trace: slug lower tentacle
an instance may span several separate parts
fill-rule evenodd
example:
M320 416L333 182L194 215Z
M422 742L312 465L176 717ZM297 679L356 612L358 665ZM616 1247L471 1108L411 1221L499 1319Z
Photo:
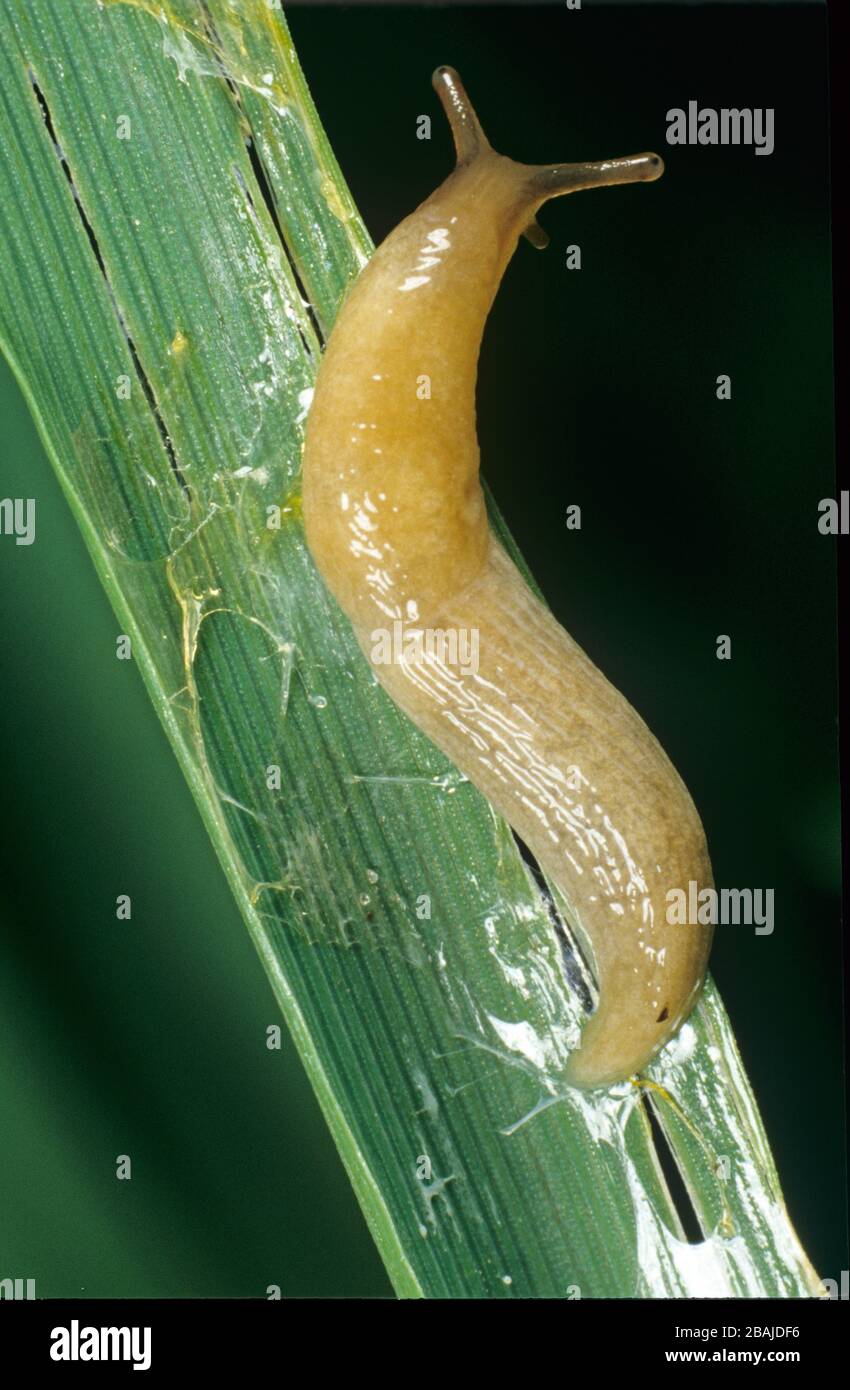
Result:
M318 566L388 694L504 815L564 895L573 920L592 953L600 1000L567 1067L567 1081L586 1088L611 1084L638 1072L681 1025L701 989L711 941L711 927L672 925L667 918L668 890L712 883L705 838L692 798L646 725L538 600L489 529L480 479L474 411L477 363L486 317L520 234L541 247L547 240L534 215L547 199L585 188L657 179L664 165L654 153L590 164L530 166L511 161L492 150L454 70L440 67L433 77L454 135L458 163L453 173L380 247L343 304L317 378L304 448L303 503L307 540Z

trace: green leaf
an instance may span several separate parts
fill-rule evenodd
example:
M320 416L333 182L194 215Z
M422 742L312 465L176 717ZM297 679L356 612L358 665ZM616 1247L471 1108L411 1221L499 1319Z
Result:
M698 1009L641 1084L594 1097L566 1089L561 1072L582 1015L548 905L524 866L508 827L379 690L304 547L298 489L303 424L322 343L345 292L372 249L311 103L281 12L272 0L138 0L115 3L0 0L0 121L4 166L0 221L0 342L16 374L172 746L186 775L398 1294L410 1296L811 1296L819 1285L788 1221L767 1143L723 1008L711 983ZM647 1103L686 1182L705 1240L686 1241L661 1169Z

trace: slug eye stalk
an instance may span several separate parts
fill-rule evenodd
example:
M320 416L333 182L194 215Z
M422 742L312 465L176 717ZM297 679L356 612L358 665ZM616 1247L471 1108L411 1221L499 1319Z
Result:
M650 152L607 160L570 164L528 165L497 155L486 136L459 74L451 66L439 66L432 75L432 84L440 99L451 128L459 169L489 155L504 160L513 170L520 202L527 204L530 220L522 234L539 250L548 244L548 236L534 219L534 214L541 205L550 199L590 188L654 181L664 173L664 162L658 154Z

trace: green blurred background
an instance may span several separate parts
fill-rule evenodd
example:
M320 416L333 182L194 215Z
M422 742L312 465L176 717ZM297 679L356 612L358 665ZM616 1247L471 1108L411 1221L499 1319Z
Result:
M719 885L775 888L774 935L721 927L712 963L759 1101L796 1228L822 1275L847 1268L833 540L817 534L817 501L834 494L825 14L821 5L584 7L292 8L289 24L328 134L372 234L378 241L449 172L451 147L428 78L440 61L459 67L494 145L528 162L586 159L659 149L668 173L653 187L598 191L550 205L540 216L553 241L542 255L522 242L493 311L482 354L479 414L484 472L540 584L562 621L650 723L685 778L704 817ZM276 1283L286 1295L376 1296L391 1292L290 1042L269 1053L264 1029L278 1019L270 991L134 666L114 659L116 625L9 370L0 363L0 496L37 498L37 542L28 549L0 536L4 833L0 841L0 1277L35 1277L38 1296L261 1296ZM757 158L749 148L667 148L665 112L692 99L711 106L776 108L776 153ZM115 1181L115 1157L132 1155L133 1182ZM115 921L117 894L133 896L132 921ZM732 401L715 400L717 374L732 375ZM714 658L719 633L732 636L732 662ZM566 245L581 245L581 272L565 270ZM582 506L582 531L565 530L565 508ZM416 140L416 117L432 114L432 140Z

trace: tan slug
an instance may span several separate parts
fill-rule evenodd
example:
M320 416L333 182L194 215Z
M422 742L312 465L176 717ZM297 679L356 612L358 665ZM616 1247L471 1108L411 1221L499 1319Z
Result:
M303 506L308 544L323 577L350 621L379 681L394 700L506 818L562 892L592 954L600 999L567 1066L567 1081L586 1088L613 1084L639 1071L680 1026L701 992L712 928L669 924L667 890L711 886L711 869L700 819L684 784L648 728L532 592L488 526L480 480L475 415L477 363L485 319L521 233L539 247L547 243L534 214L547 199L590 187L654 180L664 169L654 153L589 164L533 166L516 163L491 149L456 72L443 66L432 78L451 125L457 154L456 170L382 244L347 296L329 340L307 422L303 472Z

